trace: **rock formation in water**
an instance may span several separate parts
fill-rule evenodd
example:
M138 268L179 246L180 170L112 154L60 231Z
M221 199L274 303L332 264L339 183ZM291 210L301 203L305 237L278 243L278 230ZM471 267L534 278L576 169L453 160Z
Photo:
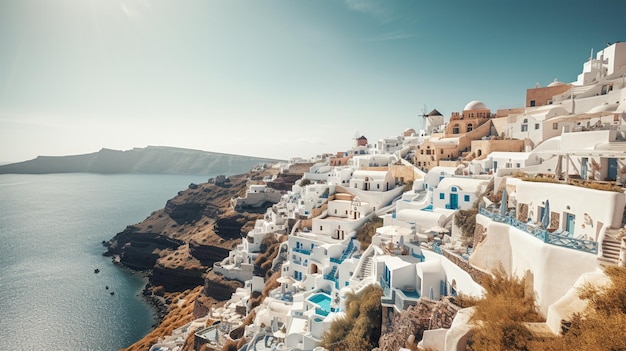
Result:
M10 173L31 174L58 173L69 173L78 172L112 174L134 173L147 174L195 174L202 175L219 173L236 174L246 172L255 166L262 163L273 163L277 161L271 159L211 152L197 150L160 146L149 146L145 148L135 148L124 151L103 148L98 152L86 154L66 156L39 156L32 160L0 166L0 174Z

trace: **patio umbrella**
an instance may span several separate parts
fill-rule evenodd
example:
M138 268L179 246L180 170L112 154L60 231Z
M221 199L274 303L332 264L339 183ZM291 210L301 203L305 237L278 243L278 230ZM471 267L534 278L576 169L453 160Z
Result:
M546 200L545 202L544 213L541 219L541 227L545 229L547 229L550 224L550 213L549 200Z
M500 210L500 215L504 216L506 213L507 208L508 196L506 188L504 188L502 194Z

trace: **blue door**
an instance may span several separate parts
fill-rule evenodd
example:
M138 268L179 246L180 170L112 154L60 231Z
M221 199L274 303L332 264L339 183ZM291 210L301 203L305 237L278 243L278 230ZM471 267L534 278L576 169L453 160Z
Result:
M609 158L608 161L608 167L607 178L611 180L615 180L617 177L618 164L616 158Z
M449 205L450 209L457 209L458 207L458 194L454 193L451 193L450 196L450 201Z
M581 161L581 177L583 180L587 180L588 166L588 159L587 157L583 157Z
M569 233L573 235L575 227L575 215L568 213L566 213L566 217L565 230Z

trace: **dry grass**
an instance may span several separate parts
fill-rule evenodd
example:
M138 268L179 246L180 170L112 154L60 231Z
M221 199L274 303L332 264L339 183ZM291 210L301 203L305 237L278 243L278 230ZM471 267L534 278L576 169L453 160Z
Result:
M494 271L492 276L487 275L481 283L487 292L485 298L476 301L475 312L471 320L474 325L472 339L467 350L529 350L529 346L534 337L524 324L528 322L541 322L542 318L537 312L534 293L526 294L526 283L524 278L509 277L501 266Z
M382 291L377 285L368 285L359 296L353 294L349 294L346 299L346 313L344 317L334 320L330 327L323 335L321 345L328 350L333 351L344 351L371 350L377 347L380 336L382 320L381 321L382 310L381 301Z
M383 219L377 216L373 216L363 225L357 229L356 234L356 238L360 243L360 249L365 250L368 248L375 233L377 228L381 227L383 223Z
M524 181L534 182L555 183L565 184L597 190L618 192L619 193L623 193L625 189L620 186L613 183L607 182L588 181L584 180L576 179L569 179L566 181L562 181L555 179L553 175L541 175L531 176L527 174L519 172L514 175L514 176L523 180Z

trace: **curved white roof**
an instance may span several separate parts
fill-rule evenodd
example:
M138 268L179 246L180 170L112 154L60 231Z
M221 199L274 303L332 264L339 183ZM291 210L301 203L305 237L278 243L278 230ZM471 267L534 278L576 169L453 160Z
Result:
M353 173L353 178L362 178L369 177L373 179L384 180L388 173L388 171L376 171L362 170L358 170Z
M396 217L399 221L419 224L420 228L427 229L439 225L445 221L445 215L440 213L411 209L403 209L397 212Z
M458 187L461 191L468 192L473 192L477 191L480 185L486 185L489 181L482 179L469 178L455 177L446 177L441 180L437 188L443 190L447 189L453 186Z
M487 110L487 109L486 105L483 102L475 100L470 102L464 107L463 111L474 110Z
M619 104L613 104L603 103L605 104L598 105L590 109L587 113L591 113L615 111L618 108Z

